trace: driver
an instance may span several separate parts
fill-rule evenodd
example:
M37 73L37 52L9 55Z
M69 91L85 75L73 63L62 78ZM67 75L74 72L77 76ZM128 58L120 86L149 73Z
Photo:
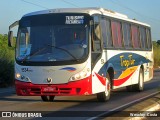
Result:
M76 44L79 44L83 46L84 45L86 45L86 41L85 32L82 31L81 30L77 36L76 32L74 37L75 37L74 43Z

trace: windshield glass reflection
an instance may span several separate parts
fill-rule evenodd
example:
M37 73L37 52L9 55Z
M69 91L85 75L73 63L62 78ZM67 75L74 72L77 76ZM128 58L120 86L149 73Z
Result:
M57 61L63 61L74 60L83 59L87 56L88 52L88 29L87 25L71 25L73 26L67 25L43 25L43 26L23 27L19 28L18 39L16 53L16 59L19 61L31 61L38 62Z

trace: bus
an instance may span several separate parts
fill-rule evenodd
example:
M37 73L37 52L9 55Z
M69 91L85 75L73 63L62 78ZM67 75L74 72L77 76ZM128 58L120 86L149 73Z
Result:
M33 12L25 15L19 20L9 26L8 45L12 46L13 31L10 30L15 26L18 25L18 30L15 51L15 86L17 95L24 96L40 96L43 101L54 101L55 96L67 96L96 95L97 100L102 102L109 101L112 90L124 87L129 91L142 91L144 88L144 82L151 80L153 77L153 53L151 35L151 27L147 24L133 19L129 19L126 15L103 8L62 8L60 9L55 9ZM80 34L83 34L83 40L80 40Z

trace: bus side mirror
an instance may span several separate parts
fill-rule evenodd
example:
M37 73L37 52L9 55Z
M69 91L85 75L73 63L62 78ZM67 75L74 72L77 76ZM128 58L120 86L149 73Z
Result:
M157 40L157 44L160 45L160 40Z
M8 34L8 45L9 47L13 47L13 31L9 31Z

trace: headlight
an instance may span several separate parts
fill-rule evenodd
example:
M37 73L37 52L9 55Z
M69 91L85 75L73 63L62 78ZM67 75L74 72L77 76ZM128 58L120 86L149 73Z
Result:
M73 81L83 79L89 76L90 70L88 69L83 71L82 71L74 75L70 78L70 81Z
M25 76L20 74L21 73L16 73L15 76L16 79L22 81L27 82L31 82L29 78Z
M19 73L16 73L15 76L18 80L21 76Z

